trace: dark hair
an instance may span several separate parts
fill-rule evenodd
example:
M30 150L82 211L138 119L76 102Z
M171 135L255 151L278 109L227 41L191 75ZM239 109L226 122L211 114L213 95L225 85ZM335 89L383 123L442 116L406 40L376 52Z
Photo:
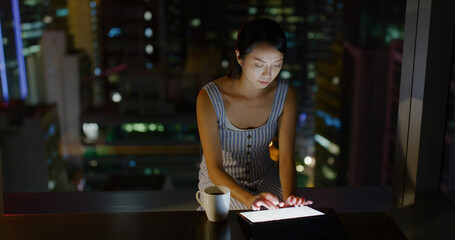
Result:
M263 43L267 43L279 51L284 54L286 50L287 46L287 42L285 34L283 28L276 22L270 19L266 18L258 18L247 22L243 23L237 35L236 48L239 52L239 57L243 59L246 55L253 51L254 47L259 44ZM232 68L228 75L231 78L235 78L242 73L242 69L236 59L236 56L234 56L234 63Z

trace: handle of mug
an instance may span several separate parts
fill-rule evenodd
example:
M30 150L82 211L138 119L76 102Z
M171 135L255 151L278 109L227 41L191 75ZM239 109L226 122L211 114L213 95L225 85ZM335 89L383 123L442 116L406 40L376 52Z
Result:
M197 200L202 207L204 207L201 199L200 198L201 191L197 191L195 195L196 200Z

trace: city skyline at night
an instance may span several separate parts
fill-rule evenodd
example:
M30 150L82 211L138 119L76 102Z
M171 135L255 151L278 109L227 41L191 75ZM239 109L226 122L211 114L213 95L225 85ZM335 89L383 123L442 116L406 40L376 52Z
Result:
M390 175L382 164L391 165L378 158L378 176L371 180L351 181L356 174L348 172L368 157L367 148L357 147L351 120L370 121L374 118L362 118L356 115L351 93L357 81L365 81L366 75L354 81L355 62L346 62L347 46L352 46L361 51L375 49L389 55L389 44L394 39L402 40L404 21L404 4L390 1L375 4L356 1L316 0L310 1L246 1L133 1L91 0L75 1L38 0L18 2L21 10L24 69L29 91L24 103L31 105L56 105L60 138L58 155L66 162L75 161L76 171L83 171L88 190L98 190L110 175L160 175L175 176L164 181L163 188L189 187L196 182L200 150L195 117L195 98L204 84L227 73L233 62L236 32L243 22L256 17L268 17L280 23L285 30L288 41L288 49L280 77L289 81L298 93L298 118L296 146L296 167L299 178L299 186L332 186L373 184L391 184L383 179ZM16 46L13 23L13 7L10 3L2 3L1 19L5 60L5 70L1 76L11 90L1 98L7 104L21 99L20 54L15 53ZM164 145L174 146L169 153L157 153L137 149ZM386 149L387 143L370 142L373 151ZM396 104L378 94L373 100L380 104ZM382 11L366 19L364 14L376 7ZM373 92L363 92L355 101L365 101ZM394 124L393 117L387 120L388 126ZM332 150L331 156L320 151ZM164 164L160 158L172 159ZM392 13L384 14L388 9L393 9ZM391 113L393 105L385 110ZM156 126L163 126L161 133ZM335 90L328 84L337 85ZM12 112L7 106L5 113Z

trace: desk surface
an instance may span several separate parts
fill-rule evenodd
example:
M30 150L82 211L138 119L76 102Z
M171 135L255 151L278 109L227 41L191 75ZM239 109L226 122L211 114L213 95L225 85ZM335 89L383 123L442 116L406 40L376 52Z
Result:
M236 211L231 211L227 221L215 224L208 221L204 212L192 211L173 211L169 212L100 213L52 214L6 215L0 220L0 239L249 239L249 229L238 217ZM387 214L345 214L337 215L332 209L318 209L333 217L340 217L342 228L346 229L350 239L405 239L401 232L396 232L393 222L389 224Z

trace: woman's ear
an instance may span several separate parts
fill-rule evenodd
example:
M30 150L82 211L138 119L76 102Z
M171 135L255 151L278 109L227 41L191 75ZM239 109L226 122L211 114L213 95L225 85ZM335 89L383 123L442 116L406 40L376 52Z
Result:
M240 58L240 54L238 50L235 50L236 61L237 61L240 66L242 66L242 59Z

